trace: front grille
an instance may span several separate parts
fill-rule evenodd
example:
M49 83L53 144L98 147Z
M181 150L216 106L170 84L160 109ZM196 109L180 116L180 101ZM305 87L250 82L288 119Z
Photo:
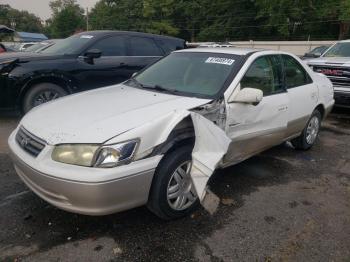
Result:
M35 136L28 131L22 127L21 126L16 135L16 140L19 146L28 153L35 157L39 155L40 153L44 148L46 143L41 139Z
M335 87L349 87L350 89L350 68L343 67L339 66L314 66L313 69L316 72L325 74L331 81Z
M342 93L335 92L334 95L335 102L339 107L339 105L344 106L350 107L350 92L345 92L347 93L342 92Z

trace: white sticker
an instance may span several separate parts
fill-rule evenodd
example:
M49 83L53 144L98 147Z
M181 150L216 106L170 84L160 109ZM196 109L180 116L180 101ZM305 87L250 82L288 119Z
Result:
M80 38L86 39L90 39L94 37L91 35L81 35Z
M224 58L216 57L210 57L204 62L207 63L211 63L227 65L231 65L236 61L233 59Z

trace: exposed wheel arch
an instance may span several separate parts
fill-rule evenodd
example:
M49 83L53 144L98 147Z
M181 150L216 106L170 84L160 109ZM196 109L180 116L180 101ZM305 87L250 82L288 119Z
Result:
M314 110L318 110L319 111L321 115L321 119L323 120L326 116L326 110L324 105L323 104L319 104Z
M178 147L180 146L189 145L193 147L195 142L195 133L193 123L191 117L186 117L178 123L175 127L171 132L165 142L155 147L152 153L152 157L154 155L162 154L166 154L174 150Z

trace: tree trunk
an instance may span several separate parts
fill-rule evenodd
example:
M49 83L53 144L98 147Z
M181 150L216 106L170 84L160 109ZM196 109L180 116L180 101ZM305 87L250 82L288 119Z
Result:
M339 34L338 38L339 40L343 40L347 35L349 32L350 26L350 22L340 22L339 29Z

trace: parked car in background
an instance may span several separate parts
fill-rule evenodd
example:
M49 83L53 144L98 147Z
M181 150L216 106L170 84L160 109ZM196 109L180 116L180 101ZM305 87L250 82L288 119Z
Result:
M20 52L22 52L26 51L26 49L32 46L37 44L37 42L26 42L28 43L24 43L20 44L19 49Z
M6 47L2 44L0 42L0 53L4 53L8 51L7 50Z
M316 143L321 123L334 104L332 83L323 75L315 73L296 56L281 51L264 51L253 49L223 48L193 48L174 52L140 72L124 83L60 99L35 108L24 117L8 140L17 173L30 189L49 203L67 211L91 215L105 215L147 204L150 210L163 219L174 219L191 213L204 198L207 182L216 169L236 164L262 151L286 141L291 141L295 149L308 150Z
M2 43L9 52L15 52L19 50L19 43L17 42L2 42Z
M313 59L307 61L308 65L316 72L321 73L327 76L332 82L334 87L335 101L335 105L339 107L346 107L350 108L350 40L345 40L339 42L335 44L331 47L323 54L319 58Z
M3 54L0 58L0 108L18 108L25 112L38 105L69 94L122 82L130 78L132 74L138 71L174 50L185 48L185 40L171 37L135 32L109 31L94 31L77 34L61 41L37 53L26 52Z
M199 48L204 47L218 47L216 48L225 47L234 47L234 45L233 45L228 42L214 42L212 43L208 43L202 44L198 46Z
M48 48L53 45L59 41L61 40L57 39L54 39L56 40L47 40L37 43L36 44L29 47L25 49L25 52L34 52L39 53L43 50Z
M10 52L14 52L15 50L11 47L12 46L7 44L7 43L0 43L0 47L1 49L0 53Z
M326 50L327 52L327 49L331 46L325 45L324 46L320 46L315 48L309 52L305 53L303 57L301 58L304 60L315 58L317 58L321 56L322 56L322 53L323 55Z

